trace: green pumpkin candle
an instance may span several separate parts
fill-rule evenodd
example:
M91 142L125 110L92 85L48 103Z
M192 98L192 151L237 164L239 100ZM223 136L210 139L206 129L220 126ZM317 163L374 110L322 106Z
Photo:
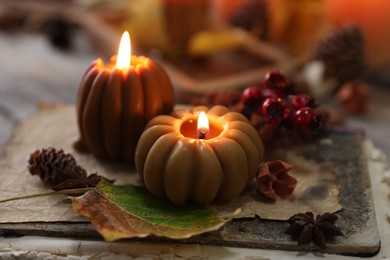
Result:
M200 204L207 204L216 199L229 200L239 195L252 180L257 172L257 168L263 157L263 144L255 129L241 113L233 112L222 106L215 106L211 109L202 106L194 107L191 111L181 110L174 111L170 116L163 115L156 117L149 122L139 141L136 152L136 167L148 190L154 195L167 198L176 204L184 204L187 200L191 199Z

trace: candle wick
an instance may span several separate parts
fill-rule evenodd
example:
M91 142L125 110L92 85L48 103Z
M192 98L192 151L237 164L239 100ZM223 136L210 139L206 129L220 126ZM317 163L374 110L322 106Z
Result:
M199 133L199 139L205 139L205 138L207 131L203 130L200 130Z

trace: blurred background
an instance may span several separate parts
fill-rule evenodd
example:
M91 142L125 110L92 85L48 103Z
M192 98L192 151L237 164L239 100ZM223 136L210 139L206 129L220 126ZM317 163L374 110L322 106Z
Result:
M386 0L153 0L17 0L0 0L0 142L4 143L9 137L13 125L34 112L39 101L74 103L82 76L90 63L100 56L106 63L111 56L116 54L122 32L128 30L131 36L132 52L137 55L145 55L161 63L167 71L175 87L177 102L193 104L198 103L221 103L229 105L244 88L260 82L267 71L271 69L282 70L301 92L308 93L320 100L329 111L332 124L348 124L354 126L368 128L368 134L379 142L386 138L385 131L390 129L390 108L388 104L390 77L390 1ZM390 152L390 144L382 143L383 148Z

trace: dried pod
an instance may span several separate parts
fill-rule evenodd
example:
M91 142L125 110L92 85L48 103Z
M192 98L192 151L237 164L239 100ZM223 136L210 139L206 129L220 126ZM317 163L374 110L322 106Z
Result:
M294 177L290 176L287 172L292 169L292 165L291 165L280 160L269 162L260 165L256 179L258 189L260 193L261 193L270 199L276 202L277 195L285 197L286 196L291 195L297 185L297 181Z
M355 81L353 82L349 82L343 85L337 94L337 98L342 105L349 113L354 114L361 114L366 112L369 106L370 100L369 93L369 89L368 85L363 82L359 81Z

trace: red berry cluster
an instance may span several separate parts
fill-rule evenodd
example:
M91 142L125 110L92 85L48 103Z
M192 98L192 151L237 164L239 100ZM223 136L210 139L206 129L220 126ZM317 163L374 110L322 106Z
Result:
M257 85L247 87L242 94L241 101L237 107L236 105L237 110L245 115L258 130L265 143L279 138L290 141L296 141L314 136L324 127L324 116L320 114L316 111L317 103L315 99L306 94L295 94L295 88L293 83L287 80L284 74L280 71L272 70L267 73L261 83Z

